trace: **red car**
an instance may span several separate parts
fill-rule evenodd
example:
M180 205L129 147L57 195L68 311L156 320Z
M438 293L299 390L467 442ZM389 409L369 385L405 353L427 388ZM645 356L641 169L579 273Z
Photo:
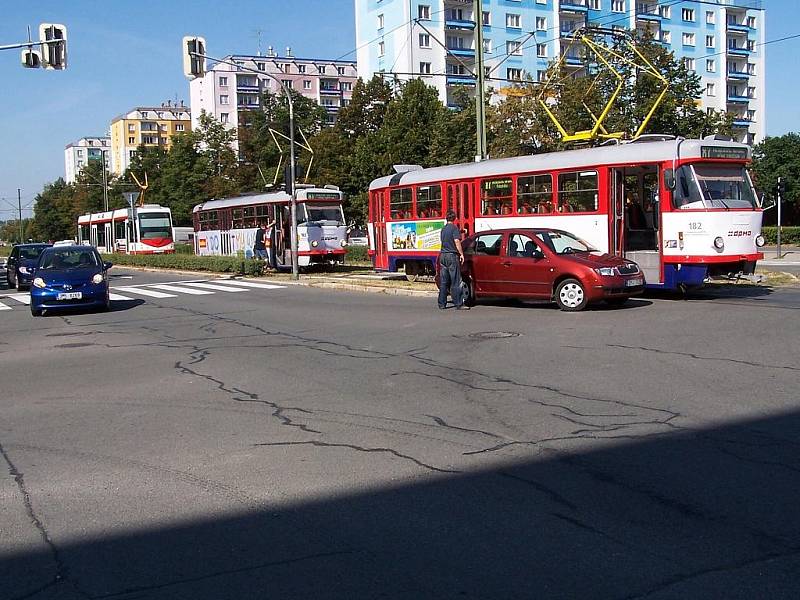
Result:
M617 256L602 253L566 231L553 229L521 229L485 230L467 237L462 243L466 259L462 267L462 292L468 305L483 297L510 297L524 299L540 299L553 301L564 311L580 311L590 303L603 300L614 306L622 305L632 296L643 293L645 283L644 275L636 263ZM439 284L439 264L435 281Z

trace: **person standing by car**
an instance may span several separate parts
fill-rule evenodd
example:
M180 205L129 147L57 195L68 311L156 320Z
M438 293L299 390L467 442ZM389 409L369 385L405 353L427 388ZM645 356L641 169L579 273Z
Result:
M461 290L461 266L465 259L461 242L459 228L455 225L456 213L451 210L446 213L447 224L441 231L440 237L441 241L441 250L439 259L440 265L440 280L438 302L439 309L446 309L448 287L456 310L469 310L469 307L464 305Z

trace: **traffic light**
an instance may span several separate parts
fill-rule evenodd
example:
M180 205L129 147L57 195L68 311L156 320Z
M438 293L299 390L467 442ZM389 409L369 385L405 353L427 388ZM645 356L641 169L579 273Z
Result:
M23 67L28 68L38 68L42 66L41 53L37 51L30 49L26 49L21 52L21 63Z
M42 58L41 63L44 68L51 70L62 70L67 68L67 30L65 26L61 24L42 23L39 27L39 37L42 48Z
M183 39L183 68L185 76L190 79L205 76L206 66L205 49L206 43L204 38L195 36L185 36ZM197 56L198 54L203 56Z

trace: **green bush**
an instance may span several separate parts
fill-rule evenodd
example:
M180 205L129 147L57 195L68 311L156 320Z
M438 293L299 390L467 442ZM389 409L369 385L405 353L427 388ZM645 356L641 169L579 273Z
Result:
M194 249L192 245L187 243L175 243L175 254L183 254L194 255Z
M347 246L346 263L352 264L365 263L369 263L370 259L368 253L368 246Z
M800 226L785 226L781 228L781 240L782 244L800 245ZM768 245L775 245L777 242L777 227L773 226L762 227L762 233Z
M267 266L264 262L234 257L200 256L181 254L142 255L106 254L105 258L114 264L122 266L133 266L205 272L228 273L241 275L262 276Z

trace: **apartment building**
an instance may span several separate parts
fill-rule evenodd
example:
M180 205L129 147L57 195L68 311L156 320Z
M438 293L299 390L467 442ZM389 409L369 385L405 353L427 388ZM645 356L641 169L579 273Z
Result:
M754 144L765 136L764 11L761 0L685 0L681 2L650 0L482 0L481 15L474 15L472 0L355 0L358 73L366 79L379 72L400 80L420 76L438 89L443 103L452 104L454 90L460 86L474 87L476 25L479 18L483 29L483 53L488 88L500 89L526 77L541 81L549 64L564 54L565 63L581 70L580 49L569 43L570 33L583 26L596 25L608 28L649 29L660 42L702 78L704 108L733 112L737 140Z
M181 102L175 103L170 101L156 107L137 107L111 121L111 170L116 175L122 175L130 165L131 159L140 146L160 147L169 149L173 135L190 131L191 127L190 109Z
M295 57L288 47L284 56L278 56L271 47L266 55L230 55L224 58L227 63L218 63L208 70L204 77L190 81L190 105L195 122L203 110L231 128L238 130L241 114L245 111L260 108L261 94L267 91L277 94L281 91L281 84L272 77L276 77L289 88L314 101L326 109L329 124L335 123L338 111L350 102L353 86L357 79L356 62L348 61Z
M110 167L110 143L111 141L109 137L94 136L92 137L84 137L74 142L67 145L64 152L65 158L65 182L74 184L80 171L92 161L104 161L106 170Z

